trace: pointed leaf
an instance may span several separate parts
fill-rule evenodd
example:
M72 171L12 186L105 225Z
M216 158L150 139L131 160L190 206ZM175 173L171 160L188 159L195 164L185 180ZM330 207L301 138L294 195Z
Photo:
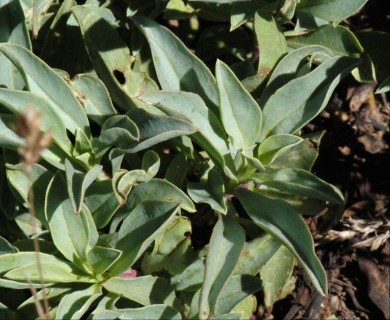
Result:
M194 205L190 198L181 190L171 183L165 180L157 179L155 178L147 183L143 183L134 187L131 192L129 196L127 204L122 209L128 212L132 210L141 202L150 200L157 201L168 201L177 202L181 208L189 212L195 212L196 210Z
M197 95L186 92L162 91L146 94L141 98L145 101L153 104L168 115L180 117L189 121L199 130L191 136L197 143L203 147L210 157L225 173L230 179L235 179L235 170L233 161L228 148L226 134L216 115L210 110L208 110L202 99Z
M287 53L287 45L285 37L281 31L277 21L274 18L271 12L267 10L260 10L256 12L254 22L254 27L259 48L260 55L259 56L259 62L258 73L262 74L266 74L270 72L274 67L281 57Z
M206 265L204 279L199 302L199 318L206 319L215 314L214 309L228 280L231 276L237 263L244 246L245 240L245 232L239 224L233 214L229 213L226 215L220 215L218 221L213 230L206 259Z
M281 246L277 251L267 262L261 269L260 274L263 281L264 291L264 302L267 307L271 307L274 303L282 298L281 295L283 292L283 288L287 285L291 278L293 271L295 258L291 251L284 246Z
M285 193L304 197L317 199L333 203L340 204L344 203L343 195L341 193L338 189L305 170L296 168L286 168L288 169L274 170L268 170L264 172L255 174L253 177L255 182L277 189Z
M75 135L77 129L88 130L89 124L84 110L64 80L54 71L42 61L25 48L12 44L0 44L0 52L6 56L18 69L23 76L28 90L29 91L41 97L47 101L61 118L65 126Z
M193 54L190 51L171 31L153 21L143 17L131 18L145 35L150 46L158 79L163 90L176 90L192 92L200 95L208 107L217 112L218 101L218 95L215 80L209 69L205 66L203 62Z
M330 21L335 22L339 22L347 18L356 12L365 5L368 0L321 0L315 1L305 0L301 0L298 4L297 10L312 14L314 16Z
M226 214L227 210L226 201L225 203L224 194L225 190L223 180L221 175L216 168L212 168L207 174L199 183L188 183L187 187L187 191L190 197L197 203L205 203L210 204L211 208L221 213Z
M145 73L135 72L131 68L133 58L128 47L111 24L100 15L99 9L87 6L77 6L72 8L72 11L79 23L85 46L91 58L91 61L97 73L107 87L114 101L126 110L135 105L133 98L138 96L147 89L157 89L157 87L152 79Z
M235 306L243 300L248 296L257 292L262 289L262 284L261 280L257 277L249 275L237 275L232 277L231 277L227 283L221 296L215 307L215 314L220 315L231 312Z
M116 263L110 268L109 272L111 276L118 275L130 268L133 264L156 238L166 227L175 215L179 207L179 204L174 202L150 201L144 201L135 208L123 221L118 233L118 237L115 248L123 251L122 255ZM130 242L132 245L128 246Z
M66 184L60 173L57 173L51 181L48 187L46 198L46 215L49 225L54 243L59 250L68 260L73 262L81 268L89 268L81 261L85 261L87 252L95 246L98 238L98 234L91 215L87 207L83 206L79 215L75 214L66 190Z
M133 301L145 306L155 304L164 304L170 306L174 306L177 302L174 291L170 285L162 278L150 276L144 276L131 279L126 279L114 277L105 282L103 286L105 289L122 297Z
M58 306L56 314L56 319L79 319L86 313L88 309L94 301L102 295L101 285L94 285L86 289L73 292L64 296L61 300Z
M161 142L177 137L194 133L198 130L191 122L174 117L154 115L141 109L137 109L128 114L131 120L135 122L139 129L140 135L140 141L129 143L127 147L122 149L127 152L134 153L146 149Z
M229 67L222 62L218 60L216 66L216 74L220 100L220 112L223 125L231 140L233 145L238 149L243 150L247 149L254 145L260 133L262 122L262 115L260 107L258 106L256 102L241 84Z
M307 273L316 289L322 294L325 295L327 291L327 283L325 271L315 254L314 249L313 240L307 227L297 212L289 205L285 201L271 199L261 195L252 191L242 189L235 192L236 196L244 208L246 212L257 225L278 239L288 248L292 251Z
M331 94L343 75L347 72L351 71L357 64L357 60L352 58L344 57L333 57L324 62L314 70L306 75L291 81L274 93L267 101L263 109L264 123L260 140L262 140L272 134L294 133L301 128L323 110L330 98Z

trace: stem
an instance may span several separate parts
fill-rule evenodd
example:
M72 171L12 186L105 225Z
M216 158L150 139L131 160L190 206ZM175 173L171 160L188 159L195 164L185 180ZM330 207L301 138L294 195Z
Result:
M46 294L42 266L39 254L40 252L39 242L37 237L33 237L33 243L37 266L39 274L40 282L43 295L43 309L44 313L42 318L45 320L50 320L49 311L49 303ZM28 177L31 182L31 186L29 190L28 196L29 206L29 211L33 219L32 223L33 229L33 233L35 234L37 230L36 220L36 216L34 202L33 182L32 177L32 169L31 165L28 165L25 171ZM34 287L32 287L31 290L33 294L37 292ZM42 307L40 307L37 311L41 310L42 312ZM39 300L35 303L39 304Z

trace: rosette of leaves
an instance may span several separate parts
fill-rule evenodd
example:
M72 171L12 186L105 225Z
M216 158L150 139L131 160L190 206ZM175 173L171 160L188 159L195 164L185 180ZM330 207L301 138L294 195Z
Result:
M126 4L91 2L81 5L72 0L66 0L59 5L53 1L35 1L33 9L15 0L0 3L0 17L6 27L0 29L0 67L5 76L0 79L1 215L8 234L1 233L0 284L6 292L0 295L0 310L8 317L31 317L36 307L34 301L49 300L51 318L131 318L192 318L213 319L249 318L256 306L255 293L262 289L267 307L291 292L294 285L293 269L298 261L320 294L326 294L326 276L313 248L313 241L301 215L315 215L328 206L336 215L344 203L340 191L311 173L321 135L300 136L300 130L324 109L334 89L343 76L353 71L357 80L371 79L375 76L368 51L349 30L335 24L359 9L366 1L358 1L345 12L329 9L340 8L323 0L313 7L306 1L225 1L217 3L212 1L130 1ZM18 162L17 149L26 145L25 141L11 130L17 114L24 112L29 106L42 112L41 130L52 134L53 144L41 153L42 161L33 165L31 176L27 176ZM214 73L168 29L152 20L162 14L169 19L204 19L218 23L230 22L230 27L217 25L205 30L190 29L188 36L201 32L196 50L209 65L214 58L227 54L241 62L230 67L218 59ZM229 38L229 28L233 36L248 39L247 29L255 32L258 50L244 42L236 46ZM203 229L207 239L194 251L190 236L194 227ZM283 33L280 28L295 16L299 22L294 30ZM33 189L36 221L26 213L32 204L28 196ZM249 58L261 52L256 72ZM32 51L29 31L39 40ZM39 239L40 252L34 252L33 238ZM24 290L32 287L39 291L32 295ZM323 18L324 7L329 11L329 21ZM202 51L204 41L213 51ZM46 289L41 289L41 272ZM221 45L212 40L221 37ZM184 27L176 33L185 34Z

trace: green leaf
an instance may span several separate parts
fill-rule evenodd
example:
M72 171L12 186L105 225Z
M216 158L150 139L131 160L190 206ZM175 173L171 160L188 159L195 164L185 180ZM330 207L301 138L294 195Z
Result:
M356 66L357 60L352 58L344 57L334 57L328 59L315 69L308 74L299 78L292 80L274 93L265 104L263 111L264 123L260 140L274 134L293 133L300 129L322 111L329 100L334 89L344 74L350 71Z
M177 291L197 291L201 287L204 278L205 262L203 258L199 258L201 259L196 260L186 267L181 273L176 275L171 278L171 283Z
M17 44L31 50L31 43L26 25L23 11L19 1L15 0L2 0L0 3L0 43L7 42ZM20 90L23 89L23 79L12 64L7 58L0 54L0 74L2 75L0 81L0 86L5 86L10 89L16 89Z
M199 130L191 136L198 144L202 146L207 153L228 177L235 180L235 170L233 161L228 148L226 134L221 124L215 114L210 110L208 110L202 99L197 95L185 92L178 92L158 91L160 92L150 93L143 96L142 99L149 103L153 104L168 115L180 117L190 121Z
M283 289L288 283L291 278L293 272L295 259L291 251L284 246L280 246L273 256L269 259L265 265L261 268L260 275L263 282L264 290L264 302L267 307L271 307L274 303L282 298Z
M28 49L31 49L31 43L26 25L23 11L19 1L9 0L2 0L0 4L0 43L8 42L20 45Z
M55 0L34 0L32 4L32 29L33 37L36 38L38 37L38 33L45 21L45 15L54 1Z
M243 250L236 267L234 271L235 275L245 274L256 275L267 262L277 251L281 245L280 241L271 236L267 234L260 237L254 239L246 243Z
M104 122L102 126L101 131L99 138L99 142L103 144L105 148L109 146L126 147L131 141L139 141L140 137L140 133L138 128L136 124L126 115L115 115L110 117Z
M90 282L89 277L78 275L74 272L74 267L70 264L52 255L42 253L28 252L18 252L16 253L6 254L0 255L0 274L6 273L4 276L10 279L20 281L27 283L26 278L27 277L35 283L40 283L40 278L36 263L37 263L37 255L38 253L44 277L47 282Z
M322 61L331 57L333 54L331 50L323 46L315 45L310 46L306 46L293 51L282 58L273 71L265 89L262 94L259 103L259 105L263 108L267 100L278 90L282 88L296 78L310 72L310 66L308 66L308 61L310 62L316 59Z
M211 208L221 213L226 214L227 210L226 202L224 198L225 189L224 186L224 182L221 175L218 170L214 167L213 169L209 170L199 183L188 183L187 188L188 195L197 203L205 203L210 204Z
M315 287L321 294L325 295L327 291L327 283L325 271L315 254L314 249L313 240L307 227L298 213L289 205L283 201L271 199L252 191L241 189L235 192L235 194L247 213L254 222L268 233L280 240L288 249L292 251L307 273L312 282Z
M267 10L260 10L255 13L254 27L259 48L260 53L259 60L258 73L262 74L266 74L270 72L281 58L281 57L287 53L287 45L286 40L277 22L274 18L271 12Z
M377 94L386 93L390 91L390 76L380 83L380 84L375 92Z
M218 60L216 66L216 74L220 100L220 112L223 125L231 140L233 145L238 149L243 150L250 148L254 145L260 132L262 123L262 115L260 107L258 106L256 102L241 84L229 67L222 62Z
M226 215L219 215L218 221L213 230L207 254L204 281L201 291L199 303L199 318L206 319L215 314L214 309L220 297L227 282L231 276L237 263L244 246L245 240L245 233L231 212Z
M8 240L0 236L0 255L7 254L15 253L19 251L17 247L12 246L8 241Z
M108 247L96 246L89 251L87 256L87 260L93 271L94 275L100 275L107 271L119 258L121 256L122 252L118 250Z
M0 146L1 148L5 148L13 150L16 150L18 147L25 146L25 140L20 137L11 130L9 128L3 121L3 118L7 117L4 115L0 114Z
M15 114L25 113L30 107L40 112L41 116L41 128L43 131L50 132L55 142L61 149L70 154L72 147L71 141L67 138L66 129L63 119L57 114L57 110L46 100L35 94L28 92L9 90L0 88L0 103L5 107Z
M274 135L269 137L263 141L258 150L260 161L267 167L273 169L296 168L304 169L310 171L317 158L318 154L316 143L308 139L304 139L291 135L283 135Z
M217 89L215 80L209 69L205 66L203 62L199 59L170 31L166 28L144 17L133 17L132 19L145 35L150 46L158 79L163 90L174 90L187 91L199 94L206 103L208 107L217 112L219 103Z
M84 200L84 202L89 209L93 218L98 229L102 228L107 225L107 224L115 213L119 208L119 204L115 197L113 192L111 180L105 180L103 181L97 181L91 184L91 188L87 189Z
M150 276L143 276L131 279L126 279L115 277L110 279L103 284L103 287L110 292L114 293L122 297L133 301L145 306L156 304L164 304L170 306L175 306L178 302L175 296L175 294L171 286L162 278Z
M115 264L110 268L109 273L112 276L116 276L130 268L133 264L148 247L167 226L177 213L180 204L175 202L151 201L145 201L136 206L123 221L118 233L118 238L116 244L116 249L122 250L123 254ZM132 245L128 246L130 242Z
M144 73L135 72L131 69L132 57L129 49L112 25L101 16L97 7L96 9L85 6L77 6L72 8L72 11L79 23L85 46L88 52L95 70L107 87L114 101L124 109L128 109L135 105L134 97L138 96L143 92L150 89L156 90L158 86Z
M103 168L101 165L97 165L92 168L85 174L75 169L75 168L69 160L65 159L65 170L67 182L67 188L69 196L74 212L75 213L80 213L84 200L85 193L87 189L94 181L99 175Z
M190 165L185 154L181 152L174 157L166 171L164 179L172 183L178 187L181 188L183 187Z
M130 142L127 147L123 148L123 151L130 153L135 153L148 148L161 142L177 137L194 133L198 130L191 122L170 116L155 115L147 112L141 109L137 109L128 113L131 120L138 126L140 134L140 138L139 142Z
M330 21L335 22L339 22L351 16L365 5L368 0L319 0L315 1L307 0L301 0L297 6L297 10L312 14L314 16Z
M243 300L248 296L257 292L262 289L262 284L261 280L257 277L249 275L237 275L230 278L225 287L223 292L220 297L215 307L215 315L220 315L231 312L235 306Z
M26 84L27 90L44 99L49 103L61 119L65 126L75 135L77 129L85 130L86 134L89 130L89 124L84 110L64 80L54 71L41 60L35 56L31 52L24 48L13 44L0 44L0 52L6 56L18 69L22 75Z
M131 170L132 171L120 170L115 173L112 182L114 193L120 206L123 206L127 201L127 197L132 187L140 183L149 182L157 173L159 169L160 165L160 159L157 153L149 149L144 155L142 161L142 165L143 169Z
M102 295L101 285L94 285L83 290L73 292L64 296L61 300L58 306L56 314L56 319L79 319L86 313L88 309L94 301Z
M7 179L9 183L20 196L25 203L29 203L28 194L31 187L33 185L34 203L34 207L36 216L39 221L48 229L48 224L46 220L45 213L45 207L44 209L46 190L48 185L53 176L51 172L47 170L42 166L38 164L33 164L31 170L31 175L28 177L22 164L18 164L16 165L7 165L6 170L7 175Z
M292 48L297 49L304 46L311 45L321 45L331 49L335 56L342 55L346 55L355 56L363 53L363 49L356 37L353 33L346 28L342 26L325 25L312 32L305 35L288 38L288 45Z
M268 170L264 172L258 173L253 176L254 181L263 185L280 190L281 191L289 194L311 198L327 201L338 204L344 203L343 195L341 193L338 189L305 170L296 168L286 168L288 169L274 170Z
M140 308L122 309L106 310L102 310L98 312L94 313L93 319L96 320L111 320L121 319L126 320L153 319L179 320L183 319L182 318L179 312L175 309L171 307L164 305L153 304L153 305Z
M108 92L102 81L96 77L91 74L82 74L76 76L70 83L72 87L76 94L76 96L85 108L87 116L99 125L103 125L104 122L108 117L116 114L116 111L113 106Z
M91 215L87 207L83 206L79 215L75 214L66 190L66 184L61 174L57 173L51 181L48 187L46 198L46 215L49 225L54 243L61 253L70 261L74 263L84 271L91 272L90 268L86 263L86 258L88 251L94 247L98 239L98 234Z
M126 212L133 210L140 202L152 200L155 201L171 201L179 204L181 208L189 212L195 212L196 210L194 205L190 198L181 190L171 183L165 180L157 179L155 178L150 181L136 186L132 189L127 202L122 209Z

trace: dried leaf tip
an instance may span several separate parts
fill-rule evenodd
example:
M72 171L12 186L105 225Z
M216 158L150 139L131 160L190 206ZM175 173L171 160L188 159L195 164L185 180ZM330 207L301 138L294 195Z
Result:
M31 166L39 160L42 151L50 145L52 141L52 135L48 132L44 133L40 131L41 117L41 113L35 110L32 106L28 106L25 112L19 115L18 114L15 130L17 134L26 140L26 145L18 148L18 152L27 171L31 171Z

